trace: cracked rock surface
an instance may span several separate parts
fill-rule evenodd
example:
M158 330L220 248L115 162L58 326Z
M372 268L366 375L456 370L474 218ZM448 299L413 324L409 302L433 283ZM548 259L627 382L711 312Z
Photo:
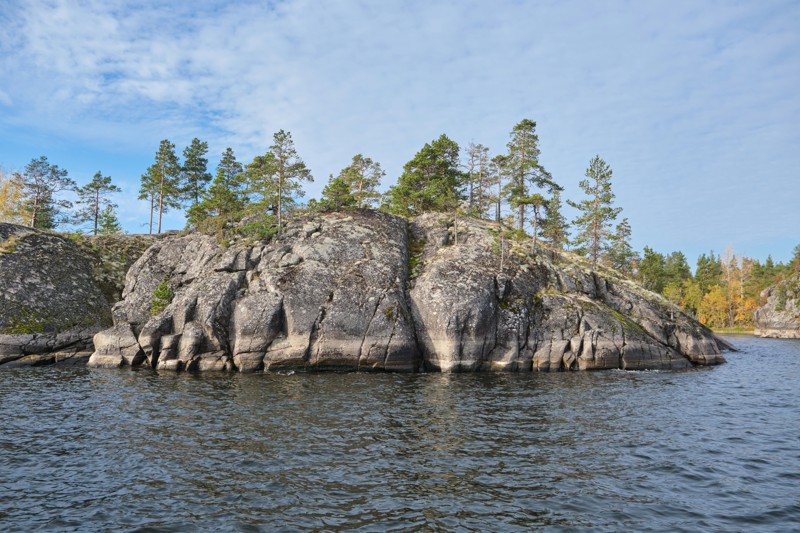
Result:
M0 365L19 366L34 366L52 363L70 365L85 363L93 350L92 336L112 323L110 310L115 296L123 288L123 272L150 244L155 238L126 236L112 237L77 237L73 240L57 234L12 224L0 223Z
M163 370L233 370L253 372L290 368L413 371L527 371L615 369L674 369L725 362L713 333L659 297L610 272L594 272L572 255L556 256L540 247L534 252L530 241L500 244L495 226L487 222L428 213L410 222L388 214L362 210L345 213L295 215L280 234L268 241L223 247L213 237L196 233L157 240L128 271L122 300L113 309L114 327L97 334L90 366L146 365ZM172 288L173 298L163 310L151 316L152 295L160 283Z

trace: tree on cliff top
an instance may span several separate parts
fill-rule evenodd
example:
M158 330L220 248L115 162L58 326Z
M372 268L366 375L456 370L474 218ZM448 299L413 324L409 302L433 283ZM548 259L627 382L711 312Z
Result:
M534 197L530 187L545 188L551 193L562 188L553 181L552 176L539 163L540 150L538 136L536 132L536 123L528 119L524 119L512 128L510 135L511 139L507 145L508 155L505 161L505 166L510 180L505 187L505 193L512 208L517 210L517 225L519 230L524 230L526 218L526 208L530 205L540 205L538 200L542 196Z
M577 247L592 259L592 264L596 266L601 251L610 234L610 226L622 209L612 207L614 196L611 187L612 168L597 154L590 162L585 174L588 179L582 180L579 184L581 188L588 197L580 202L566 201L571 206L579 210L580 214L572 223L579 230L575 240Z
M56 199L56 194L63 191L75 189L75 182L67 177L68 171L50 163L44 155L37 159L32 159L21 174L17 173L15 177L21 186L23 201L26 210L30 215L28 223L31 227L50 229L54 228L68 219L64 211L72 206L70 201Z
M76 213L75 220L78 224L86 222L91 222L93 227L93 234L98 235L101 214L107 206L112 208L117 206L111 202L109 197L110 193L121 192L119 187L111 183L111 177L107 176L104 177L99 170L94 176L91 181L76 191L79 197L77 204L84 206Z
M374 162L370 157L365 157L361 154L357 154L352 159L351 164L341 170L339 176L336 178L346 185L352 196L355 200L355 206L359 208L371 206L380 198L380 194L376 191L385 173L382 169L380 163Z
M461 197L463 174L459 169L459 145L443 134L437 139L425 145L404 167L404 171L395 186L391 187L385 196L383 207L390 212L405 216L414 216L430 211L447 211L457 207Z
M242 164L237 161L232 148L228 147L223 153L213 181L210 187L202 193L202 199L200 203L187 209L187 220L190 226L194 226L211 216L230 217L239 217L247 204L248 199L244 190L244 176Z
M273 135L274 143L264 155L258 156L248 165L245 171L248 192L258 196L257 207L270 210L277 219L279 232L282 224L282 213L294 205L295 198L304 196L302 181L313 182L313 178L310 171L297 153L290 133L281 130Z
M195 137L188 146L183 150L184 163L181 169L181 175L183 183L182 187L186 198L196 205L200 202L201 196L212 177L207 171L207 166L208 160L205 156L208 151L208 143Z
M149 233L153 233L153 219L154 211L158 211L157 233L161 233L162 215L170 208L180 208L180 200L183 192L179 182L181 166L175 153L175 145L165 138L160 143L154 163L141 178L141 183L139 199L145 199L150 201L150 214Z

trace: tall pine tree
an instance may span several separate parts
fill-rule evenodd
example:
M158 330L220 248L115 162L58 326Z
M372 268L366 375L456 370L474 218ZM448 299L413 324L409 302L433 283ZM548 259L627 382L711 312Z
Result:
M283 212L294 206L295 198L304 196L302 182L312 182L313 178L310 171L297 153L290 133L281 130L273 135L274 144L269 147L268 152L261 156L257 156L246 168L246 177L249 191L259 197L258 205L271 211L277 219L278 228L280 232Z
M511 139L507 145L508 151L506 166L510 180L505 189L505 193L512 208L517 210L517 225L519 230L523 231L526 220L526 207L538 202L532 198L531 187L540 188L545 188L551 193L562 188L553 181L552 177L539 163L540 152L538 135L536 133L536 123L529 119L524 119L514 127L510 135Z
M202 141L195 137L187 147L183 151L184 162L182 168L182 188L186 198L196 206L200 201L201 197L212 177L207 171L208 159L205 157L208 151L208 142Z
M16 173L15 178L21 186L22 195L26 210L30 216L28 223L31 227L51 229L68 220L64 210L72 207L72 203L66 200L56 198L57 193L75 189L76 185L74 181L67 177L67 169L61 169L56 165L50 164L44 155L39 158L31 160L22 173Z
M585 174L587 179L581 181L579 185L588 198L577 203L567 200L569 205L579 210L580 214L573 222L578 231L575 242L578 248L591 258L593 265L597 265L599 256L609 236L611 223L615 220L621 209L612 207L614 195L611 189L612 168L597 154L590 162Z
M99 230L101 214L107 206L116 207L110 200L109 195L113 193L120 192L120 188L113 184L110 176L103 176L99 170L89 183L77 189L78 199L77 204L83 206L76 215L75 219L77 223L91 222L93 229L93 234L97 235Z

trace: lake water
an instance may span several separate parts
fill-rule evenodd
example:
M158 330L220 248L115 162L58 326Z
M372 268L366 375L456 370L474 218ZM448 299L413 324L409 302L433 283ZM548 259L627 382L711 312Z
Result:
M800 528L800 341L728 337L743 351L726 355L727 365L679 372L598 372L594 373L417 375L351 373L239 375L189 375L148 371L40 368L0 370L0 530L118 531L431 530L519 531L532 529L618 531L786 531Z

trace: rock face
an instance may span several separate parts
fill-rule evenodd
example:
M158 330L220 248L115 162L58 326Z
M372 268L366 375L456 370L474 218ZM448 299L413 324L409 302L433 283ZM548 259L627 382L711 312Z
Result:
M765 289L761 294L761 298L764 304L756 310L754 315L755 335L763 337L788 338L800 338L800 275L795 275L770 288Z
M366 211L295 216L277 237L256 243L221 246L212 236L193 234L157 241L128 271L122 300L113 308L114 327L97 334L90 366L149 365L157 369L266 371L280 368L469 371L504 370L517 371L575 369L673 369L724 362L712 332L654 295L611 273L596 274L573 257L558 257L541 249L532 254L530 242L499 244L493 224L469 219L457 221L440 215L424 215L411 222L386 214ZM172 294L170 302L159 301L158 294Z
M92 336L111 324L111 307L116 286L122 287L123 274L113 274L133 261L154 239L148 238L126 243L126 251L96 238L78 238L74 241L59 235L16 225L0 223L0 365L76 364L86 360L93 351ZM113 255L114 261L104 263L101 259L101 253Z

